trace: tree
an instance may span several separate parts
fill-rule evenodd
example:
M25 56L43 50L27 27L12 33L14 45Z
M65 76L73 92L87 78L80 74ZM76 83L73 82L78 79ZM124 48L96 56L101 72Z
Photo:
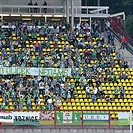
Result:
M125 24L125 30L127 34L133 38L133 15L129 15L126 17Z

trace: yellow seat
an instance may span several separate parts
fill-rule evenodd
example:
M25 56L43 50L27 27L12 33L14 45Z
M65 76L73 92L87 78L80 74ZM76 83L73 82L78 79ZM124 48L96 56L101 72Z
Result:
M76 108L74 105L73 110L77 110L77 106Z

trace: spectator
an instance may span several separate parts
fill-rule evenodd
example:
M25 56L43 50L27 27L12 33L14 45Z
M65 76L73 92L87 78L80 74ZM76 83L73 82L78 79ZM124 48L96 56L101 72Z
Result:
M6 104L4 100L3 101L1 107L2 110L5 110L6 106Z
M47 6L47 2L45 1L44 0L43 6ZM47 8L44 8L44 13L47 13Z
M88 99L90 96L90 87L88 83L88 86L86 88L86 93Z
M52 98L50 98L47 100L48 106L48 110L53 110L54 109L53 102Z
M30 0L31 1L27 4L30 6L33 6L32 0ZM32 8L29 8L29 13L32 13Z
M43 47L41 43L38 48L39 54L42 55L42 53Z
M44 86L44 82L42 80L39 84L39 94L42 94L44 97L44 88L45 90Z
M92 95L92 102L96 102L97 98L97 96L96 95Z
M61 105L61 99L60 98L56 100L56 105L57 109L60 109Z
M110 100L110 96L108 95L106 95L105 99L108 103Z
M72 92L68 91L67 96L68 102L71 102L71 93Z
M120 88L120 98L124 99L124 89L122 85Z
M115 98L118 98L118 88L116 87L115 86L114 91Z
M18 104L16 102L13 104L14 110L16 110L18 109Z
M23 96L20 96L19 105L19 109L22 110L23 110L23 106L24 98Z
M122 49L124 49L124 46L127 42L125 37L123 35L121 41L121 46L119 50Z
M102 88L101 86L99 92L100 99L104 98L105 94L105 93Z
M31 109L31 97L33 97L29 94L27 97L27 108L30 109Z
M39 8L34 8L34 13L37 13L38 9ZM34 6L38 6L38 4L39 3L35 2Z
M39 90L37 88L34 92L34 99L36 104L39 102L37 101L39 96Z
M94 89L93 93L95 93L93 94L97 96L98 92L98 89L95 85Z

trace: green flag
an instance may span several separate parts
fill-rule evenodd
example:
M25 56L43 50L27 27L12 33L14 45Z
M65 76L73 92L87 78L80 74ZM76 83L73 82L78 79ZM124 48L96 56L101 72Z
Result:
M72 123L80 123L81 121L81 113L79 112L73 112L72 115Z

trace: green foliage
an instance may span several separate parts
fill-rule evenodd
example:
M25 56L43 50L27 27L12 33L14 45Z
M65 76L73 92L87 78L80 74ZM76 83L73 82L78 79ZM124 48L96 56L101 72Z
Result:
M109 10L110 14L121 12L125 12L127 14L131 14L132 10L132 0L101 0L101 5L105 6L109 6L110 10L110 12Z
M129 15L126 17L125 24L125 30L127 34L129 34L133 39L133 15Z

